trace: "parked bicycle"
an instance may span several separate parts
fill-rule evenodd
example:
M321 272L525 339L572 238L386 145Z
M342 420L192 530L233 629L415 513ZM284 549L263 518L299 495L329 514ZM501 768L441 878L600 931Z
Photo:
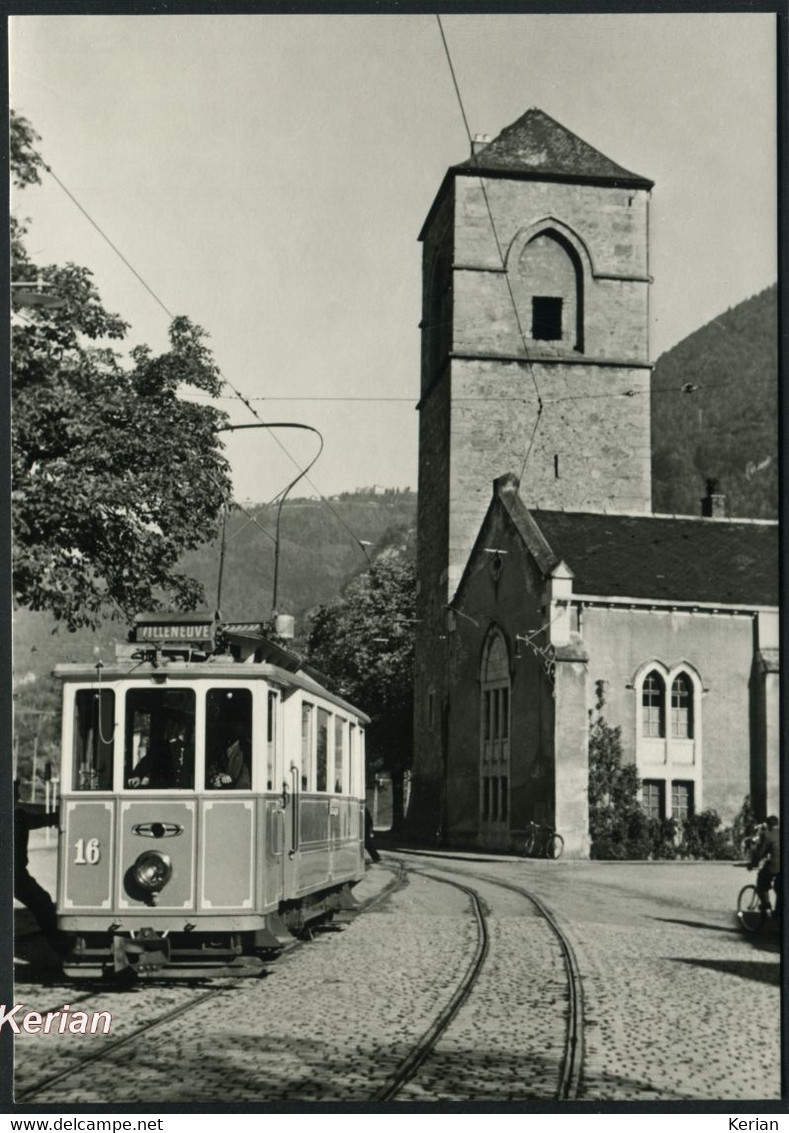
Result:
M553 828L530 821L523 846L523 856L543 857L551 859L557 859L562 855L564 844L564 838Z
M749 933L755 933L761 930L767 920L777 918L779 909L777 885L780 879L776 876L767 897L769 902L765 907L762 903L755 885L751 884L745 885L741 890L738 896L737 907L737 917L744 930Z

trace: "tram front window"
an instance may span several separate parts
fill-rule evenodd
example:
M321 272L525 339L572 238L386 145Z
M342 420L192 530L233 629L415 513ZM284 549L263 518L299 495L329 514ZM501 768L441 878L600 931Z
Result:
M128 788L167 789L189 789L194 787L195 749L195 692L190 689L132 689L126 693L126 714L124 780Z
M112 790L113 752L115 721L115 699L113 691L105 689L98 691L83 689L76 691L75 699L74 768L73 789L78 791Z
M249 689L237 688L213 688L208 691L206 699L206 760L205 783L207 789L228 789L232 790L251 789L252 747L252 693Z

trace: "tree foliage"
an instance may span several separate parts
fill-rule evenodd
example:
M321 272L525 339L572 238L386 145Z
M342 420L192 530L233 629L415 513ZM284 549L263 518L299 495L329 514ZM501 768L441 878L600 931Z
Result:
M588 789L591 856L597 858L623 858L631 856L631 841L640 834L642 812L637 799L640 783L635 765L623 763L621 728L609 726L602 714L604 703L603 682L599 680L596 684L596 696L595 714L591 715L589 741L589 782Z
M412 751L415 590L415 568L411 559L400 549L391 548L375 560L369 571L352 580L339 598L320 607L313 613L307 650L311 661L330 676L342 694L372 717L367 736L368 765L371 770L383 768L392 774L395 828L402 819L402 792L403 772L411 765Z
M136 346L125 359L112 346L125 338L129 326L119 316L104 309L88 269L74 264L38 266L25 248L26 223L11 217L12 282L30 284L30 290L13 287L12 386L12 492L14 589L17 604L50 611L70 628L95 625L119 611L126 615L167 602L188 609L204 601L201 584L176 569L180 556L214 535L222 503L229 491L228 467L216 432L226 416L209 405L186 401L180 394L197 391L216 397L223 384L201 329L182 316L174 319L169 330L170 350L156 356L147 346ZM38 138L27 120L11 114L10 153L13 182L19 189L37 182L45 166L35 147ZM58 305L42 304L36 297L42 293Z
M590 714L589 750L589 825L592 857L599 859L668 859L683 858L728 860L736 855L732 829L721 826L721 819L713 809L690 815L683 823L674 818L649 818L637 801L641 783L635 763L624 762L620 728L609 725L604 718L604 682L596 681L596 707ZM747 821L748 799L739 825Z

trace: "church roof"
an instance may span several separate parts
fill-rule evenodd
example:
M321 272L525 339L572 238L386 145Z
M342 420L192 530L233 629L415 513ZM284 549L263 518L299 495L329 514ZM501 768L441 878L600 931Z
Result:
M453 167L453 171L486 174L524 175L540 179L580 180L652 188L653 182L620 166L539 109L535 107L528 110L471 158Z
M557 561L564 560L574 573L574 594L746 606L778 606L778 524L684 517L615 515L534 510L530 514Z

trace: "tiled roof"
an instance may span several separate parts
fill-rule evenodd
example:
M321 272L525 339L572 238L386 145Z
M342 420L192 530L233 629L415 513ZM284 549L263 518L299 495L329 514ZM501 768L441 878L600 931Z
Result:
M475 171L481 174L503 172L529 174L537 177L556 178L580 178L584 180L623 183L651 189L653 182L618 165L568 130L538 108L531 108L470 159L452 168L456 171Z
M574 573L573 592L579 594L746 606L774 606L778 604L779 545L777 524L655 516L614 515L533 510L530 514L558 560L564 560Z

